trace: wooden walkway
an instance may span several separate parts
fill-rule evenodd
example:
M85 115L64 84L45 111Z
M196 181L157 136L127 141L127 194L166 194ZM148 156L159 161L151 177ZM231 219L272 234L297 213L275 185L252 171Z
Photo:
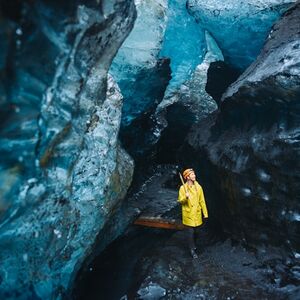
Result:
M176 220L172 219L165 219L161 217L154 217L140 216L139 218L135 220L134 224L137 225L148 227L158 228L165 229L181 230L185 228L183 224L180 222Z

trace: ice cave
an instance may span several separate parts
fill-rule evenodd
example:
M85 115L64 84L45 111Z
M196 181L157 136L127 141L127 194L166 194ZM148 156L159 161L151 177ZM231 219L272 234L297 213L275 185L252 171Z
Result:
M300 0L72 0L2 0L0 4L0 272L0 299L17 300L86 300L177 299L181 300L280 299L295 300L300 298Z

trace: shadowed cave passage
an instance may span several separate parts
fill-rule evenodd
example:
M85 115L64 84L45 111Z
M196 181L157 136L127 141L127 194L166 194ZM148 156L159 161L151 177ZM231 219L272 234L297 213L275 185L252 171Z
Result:
M230 200L222 192L222 183L216 174L227 176L207 159L207 153L196 151L187 143L187 133L193 126L193 115L183 106L176 104L167 109L168 125L157 144L146 143L144 139L134 139L134 135L130 135L130 140L124 140L125 134L121 132L122 141L132 146L126 149L136 158L136 168L133 183L124 202L128 204L119 209L135 209L143 202L162 202L172 191L174 203L180 182L176 170L190 166L196 169L199 182L203 185L210 215L209 220L197 233L197 245L201 255L197 262L193 261L189 255L185 231L177 231L129 226L122 236L113 242L98 256L93 260L88 262L78 275L73 293L74 299L147 299L228 299L285 299L289 293L294 293L294 286L298 284L298 279L293 274L294 263L288 264L288 251L284 248L274 248L268 244L252 247L252 241L244 236L237 226L237 222L230 213ZM132 122L137 126L131 128L140 132L140 138L144 131L152 128L146 124L152 124L150 112ZM165 216L171 216L180 220L180 208L177 204L172 210L166 212ZM216 91L225 90L223 81L219 87L215 81ZM214 119L213 115L205 121L207 128ZM113 224L118 218L118 213L112 219ZM161 169L156 165L167 164ZM141 212L147 208L141 207Z
M212 96L216 102L220 105L220 101L223 94L231 83L235 82L240 75L241 75L241 71L236 69L227 63L219 61L217 62L213 62L211 63L207 73L207 77L206 92Z

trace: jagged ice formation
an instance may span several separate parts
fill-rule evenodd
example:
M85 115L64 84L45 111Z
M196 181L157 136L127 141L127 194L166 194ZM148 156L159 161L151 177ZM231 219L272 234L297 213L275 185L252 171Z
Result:
M1 34L8 36L2 56L7 64L2 63L1 76L6 79L1 98L1 109L5 117L1 127L1 187L0 262L0 294L2 299L57 298L67 295L75 275L87 255L91 254L97 235L102 229L114 208L124 196L131 180L133 169L133 161L119 145L117 137L121 119L122 97L111 76L107 80L107 71L116 52L132 27L135 16L135 9L132 1L87 1L81 5L75 2L53 3L38 1L32 3L18 2L16 7L2 6L5 29Z

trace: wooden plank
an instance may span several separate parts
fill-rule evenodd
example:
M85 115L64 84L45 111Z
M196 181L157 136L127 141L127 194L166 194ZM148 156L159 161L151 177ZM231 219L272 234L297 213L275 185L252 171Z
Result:
M159 218L147 217L139 217L139 218L135 220L134 224L137 225L148 227L160 228L165 229L172 229L181 230L185 228L184 225L174 220L168 220Z

